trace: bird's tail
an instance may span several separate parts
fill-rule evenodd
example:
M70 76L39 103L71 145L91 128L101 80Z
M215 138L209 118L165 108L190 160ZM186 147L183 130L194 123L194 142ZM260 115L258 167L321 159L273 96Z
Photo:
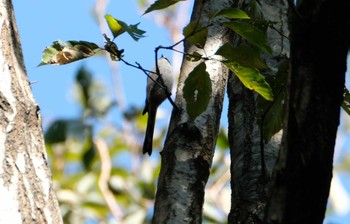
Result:
M154 133L155 122L157 110L150 109L149 111L148 109L148 118L146 132L143 147L143 154L149 153L147 154L151 155L152 153L153 133Z

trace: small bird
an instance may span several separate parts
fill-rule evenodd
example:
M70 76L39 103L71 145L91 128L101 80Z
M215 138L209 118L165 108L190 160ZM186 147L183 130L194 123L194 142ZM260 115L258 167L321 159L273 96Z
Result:
M148 118L146 132L143 147L143 154L147 153L151 156L152 150L152 146L155 123L156 118L157 110L159 106L167 97L166 90L160 86L162 82L160 78L156 72L156 68L154 68L153 71L155 73L151 73L148 75L152 78L147 77L146 100L145 107L142 114L148 113ZM158 63L159 74L162 78L163 82L166 87L167 91L171 91L173 86L173 81L174 83L171 64L169 63L168 59L162 56L162 57L158 59L157 63ZM157 83L153 82L156 81Z

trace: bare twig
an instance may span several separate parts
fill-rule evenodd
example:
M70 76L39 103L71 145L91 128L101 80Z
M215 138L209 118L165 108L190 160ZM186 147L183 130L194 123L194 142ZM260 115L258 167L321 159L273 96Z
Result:
M108 147L104 140L100 139L98 139L94 141L94 142L96 146L98 153L99 151L101 166L100 175L98 181L98 185L102 195L106 202L111 212L116 219L119 220L122 218L123 214L121 209L117 202L115 201L113 193L110 190L108 186L108 182L110 178L110 175L112 167L111 160Z

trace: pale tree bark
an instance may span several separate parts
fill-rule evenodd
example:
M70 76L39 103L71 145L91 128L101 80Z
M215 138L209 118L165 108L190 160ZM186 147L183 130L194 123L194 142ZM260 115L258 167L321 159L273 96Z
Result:
M51 174L47 163L47 159L44 142L38 105L34 101L25 70L19 37L15 21L12 3L10 0L3 0L0 4L0 22L1 26L0 39L0 153L0 196L1 200L0 207L0 223L9 223L13 224L22 223L62 223L61 217L57 201L52 186Z
M273 185L272 195L268 205L267 223L323 223L332 175L332 170L334 147L345 80L346 62L347 53L349 48L350 6L350 1L346 0L332 1L319 1L305 0L300 2L299 6L290 10L289 18L291 51L291 72L288 82L287 113L285 118L284 133Z
M186 111L186 103L182 93L185 81L188 75L195 67L198 63L191 62L183 60L181 71L178 84L176 98L175 102L179 109L173 111L164 149L161 154L162 159L162 163L157 190L153 223L201 223L202 217L202 209L204 198L204 190L208 178L219 128L223 100L228 74L228 69L220 62L212 60L206 62L207 72L209 73L212 85L212 95L207 109L193 121L190 121L189 117ZM229 40L229 31L216 18L211 21L212 26L208 27L209 32L206 42L204 51L187 42L185 44L185 52L192 53L197 50L205 55L213 55L217 49ZM209 21L208 15L212 15L217 12L232 5L233 0L195 0L191 21L195 21L199 20L205 24Z
M262 139L262 130L258 124L258 116L262 116L258 113L257 102L257 94L244 86L234 74L230 76L228 85L229 109L228 113L229 123L229 138L231 158L231 186L232 190L231 199L231 210L228 219L228 223L263 223L265 210L271 189L271 178L274 166L276 161L281 140L281 134L280 132L273 136L267 144ZM288 6L286 1L266 0L260 2L261 14L268 23L273 24L267 30L267 37L269 44L272 49L272 54L266 54L262 56L270 68L261 72L266 76L275 76L278 71L279 64L286 60L289 55L289 49L287 13ZM250 6L238 3L235 7L239 7L243 9L247 12L251 10ZM241 40L236 37L236 45L240 44ZM276 94L275 99L282 96Z

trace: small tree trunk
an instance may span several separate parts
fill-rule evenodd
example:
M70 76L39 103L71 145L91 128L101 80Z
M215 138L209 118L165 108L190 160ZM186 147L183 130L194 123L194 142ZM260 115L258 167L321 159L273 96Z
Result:
M273 169L276 161L281 140L281 133L278 133L269 140L268 144L265 144L262 137L261 129L258 124L259 116L257 105L257 94L244 86L236 76L232 74L229 79L228 87L229 107L228 115L229 121L229 130L228 134L229 138L231 159L231 186L232 190L231 199L231 210L228 219L228 223L263 223L264 219L264 214L271 188L271 178ZM264 72L264 76L275 76L278 71L278 66L289 54L289 48L287 20L287 5L286 1L265 0L259 3L265 20L274 24L273 28L267 28L267 38L270 45L273 50L271 54L262 55L271 69ZM250 7L244 6L239 6L248 12Z
M28 81L22 57L21 46L15 21L12 3L10 0L5 0L0 2L0 21L1 25L0 42L0 155L0 196L1 200L0 207L0 223L9 223L13 224L20 223L62 223L61 217L57 201L52 186L51 174L47 162L45 148L38 105L34 101Z
M282 146L277 164L272 196L269 204L267 217L269 223L323 223L332 175L332 168L335 139L339 120L340 107L342 100L346 66L346 59L348 50L349 26L349 22L350 1L341 0L337 1L306 1L301 1L297 11L290 9L290 13L291 73L289 79L289 89L287 103L287 114L285 122Z
M213 157L215 145L218 133L223 100L228 73L228 69L220 62L211 60L206 62L207 69L212 83L212 95L207 109L193 121L190 121L186 109L186 103L183 97L183 91L184 83L189 73L196 67L197 63L187 61L183 60L179 82L177 90L176 101L179 110L173 110L172 116L164 149L161 154L162 158L162 163L157 190L153 223L201 223L202 217L202 208L204 200L204 191ZM188 42L185 45L185 52L192 53L196 50L203 53L203 55L213 55L219 47L228 41L228 29L223 26L215 19L211 21L213 25L208 28L208 35L204 52ZM195 0L191 21L196 21L200 20L206 24L208 20L207 15L212 15L220 10L228 7L232 4L232 0Z

